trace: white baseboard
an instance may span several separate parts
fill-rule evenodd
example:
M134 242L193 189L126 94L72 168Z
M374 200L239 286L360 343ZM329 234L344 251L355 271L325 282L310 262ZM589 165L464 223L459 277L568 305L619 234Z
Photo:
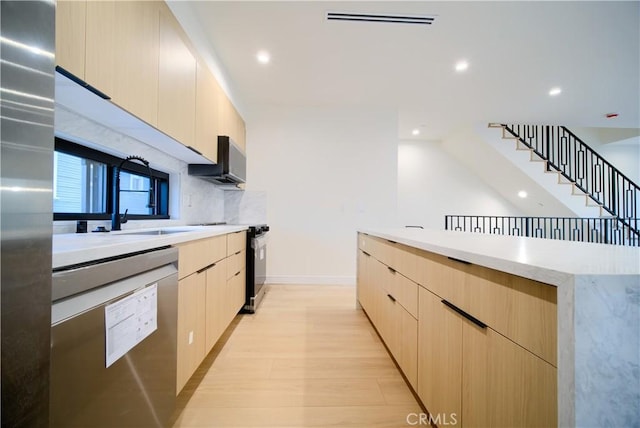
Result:
M346 285L355 286L356 282L356 276L306 276L282 275L280 276L267 276L265 282L267 284L290 284L313 285Z

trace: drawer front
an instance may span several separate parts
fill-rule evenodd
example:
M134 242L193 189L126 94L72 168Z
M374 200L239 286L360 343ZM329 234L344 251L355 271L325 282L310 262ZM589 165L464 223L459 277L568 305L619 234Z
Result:
M179 263L178 267L179 273L179 278L183 278L220 260L225 259L226 247L226 240L225 235L188 242L178 245L179 255Z
M230 256L238 252L246 249L246 231L240 231L242 232L237 232L226 235L227 239L227 248L226 255Z
M232 255L227 258L227 278L230 278L237 274L241 270L245 269L246 263L246 251L240 251Z
M400 345L399 354L396 358L402 370L412 387L417 391L418 387L417 379L418 379L418 320L408 312L403 309L397 311L400 318L399 322L400 326Z
M384 290L400 303L412 316L417 318L418 292L418 287L417 283L407 278L404 269L411 271L410 267L416 267L412 270L416 272L418 265L418 256L404 250L404 246L365 236L365 247L371 251L371 255L379 261L374 276L379 281ZM409 256L414 256L411 260L410 264L402 262Z
M557 296L555 287L506 273L476 265L464 263L431 253L425 253L425 288L470 314L501 334L553 365L557 366Z
M210 263L214 263L220 261L226 257L226 252L227 240L225 235L217 236L210 239L210 246L209 250L211 254Z
M553 286L475 265L466 266L465 283L465 303L462 308L488 325L493 329L551 364L557 367L557 289Z
M418 284L400 274L401 273L396 272L395 277L395 292L394 296L407 312L415 318L418 317Z
M364 251L366 251L366 248L369 238L370 240L369 236L363 233L358 233L358 249Z
M428 290L440 297L459 307L464 309L465 305L465 278L467 265L436 254L425 252L422 257L424 266L423 271L423 279L421 283Z
M245 270L241 270L227 280L227 292L228 302L227 300L229 315L229 322L238 312L243 306L245 302L246 288L245 284L246 280L246 275Z
M366 252L386 265L392 267L396 266L395 260L396 258L396 250L393 243L387 240L367 235L361 235L360 244L360 249Z

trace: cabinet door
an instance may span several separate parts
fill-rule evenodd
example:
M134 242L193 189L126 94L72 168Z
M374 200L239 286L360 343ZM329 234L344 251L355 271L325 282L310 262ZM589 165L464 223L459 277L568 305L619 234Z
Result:
M122 1L115 4L115 19L117 25L110 29L114 34L114 62L110 68L114 78L113 90L108 93L116 104L153 126L157 126L158 101L159 11L159 1Z
M404 374L414 390L418 389L418 335L418 321L408 312L398 304L396 302L396 307L400 310L396 311L399 315L400 337L401 337L398 355L396 358Z
M218 119L220 130L219 128L220 135L228 136L232 138L234 133L233 129L232 104L230 100L224 92L225 91L221 91L218 98Z
M85 81L108 96L113 96L115 79L113 71L116 63L116 47L115 37L118 24L116 17L116 1L88 1L86 13L86 48Z
M200 151L205 157L213 162L217 162L217 138L219 133L218 114L218 99L221 89L216 80L205 64L198 62L197 67L196 113L195 132L195 139L194 144L196 149Z
M225 319L226 283L226 260L222 260L210 268L206 272L206 346L205 350L207 354L218 340L226 328Z
M246 153L246 124L242 117L239 116L238 127L238 138L240 142L240 146L245 153Z
M241 231L239 232L231 233L226 235L227 239L227 251L226 253L228 257L239 252L246 250L246 231Z
M207 238L199 240L186 242L178 245L179 253L179 278L181 279L192 274L197 271L202 269L215 262L217 260L211 255L213 254L212 249L220 238L218 236L213 238Z
M371 301L370 297L371 293L371 287L369 277L369 265L371 256L360 250L358 251L357 266L357 299L364 310L368 313L371 306Z
M56 9L56 64L60 66L80 79L85 79L85 42L86 20L86 1L57 0Z
M188 380L205 357L206 305L206 272L191 275L179 281L178 292L177 374L176 393L180 392Z
M474 427L557 427L557 369L545 361L489 328L481 329L465 320L464 330L463 381L463 422L465 426Z
M444 305L439 297L421 287L419 291L418 364L418 393L423 403L434 418L443 418L449 420L454 418L460 421L462 406L461 388L462 384L462 318Z
M398 363L399 361L400 350L401 342L401 335L400 312L402 309L400 305L394 300L392 295L383 289L379 289L379 295L381 311L379 319L378 330L382 337L387 347Z
M243 269L228 280L229 293L230 297L228 305L230 311L228 323L238 314L238 313L243 306L245 301L246 289L246 285L245 270Z
M196 82L196 60L189 48L181 28L167 7L163 5L160 12L160 37L158 111L158 128L186 146L193 146L194 142L195 128Z

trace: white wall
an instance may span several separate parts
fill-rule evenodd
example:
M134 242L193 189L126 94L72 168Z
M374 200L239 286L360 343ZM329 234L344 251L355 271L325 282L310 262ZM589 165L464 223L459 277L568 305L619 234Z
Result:
M599 154L618 169L631 180L640 186L640 138L637 138L636 141L613 143L601 146L598 150Z
M410 141L401 141L398 150L398 218L402 225L420 225L426 228L444 229L444 219L447 214L487 215L522 215L519 211L496 191L443 149L442 144L438 142Z
M633 128L583 128L573 127L569 129L594 150L631 180L638 184L640 183L640 130Z
M248 173L247 190L267 192L267 221L270 226L267 266L267 282L312 283L354 283L356 266L356 230L362 226L386 226L394 223L396 211L397 163L397 127L395 115L388 112L335 110L305 108L294 110L271 110L253 114L248 124L247 135Z

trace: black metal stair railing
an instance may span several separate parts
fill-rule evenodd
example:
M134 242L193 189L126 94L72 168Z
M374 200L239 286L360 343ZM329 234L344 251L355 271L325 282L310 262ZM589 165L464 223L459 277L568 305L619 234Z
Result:
M640 238L629 227L622 224L615 218L536 217L494 216L466 215L445 215L445 230L449 230L490 234L542 238L632 246L640 246Z
M640 235L640 189L637 184L628 178L564 126L530 125L508 125L502 124L503 129L530 149L538 156L547 161L547 168L551 168L557 171L611 215L616 218L635 235L637 240Z

